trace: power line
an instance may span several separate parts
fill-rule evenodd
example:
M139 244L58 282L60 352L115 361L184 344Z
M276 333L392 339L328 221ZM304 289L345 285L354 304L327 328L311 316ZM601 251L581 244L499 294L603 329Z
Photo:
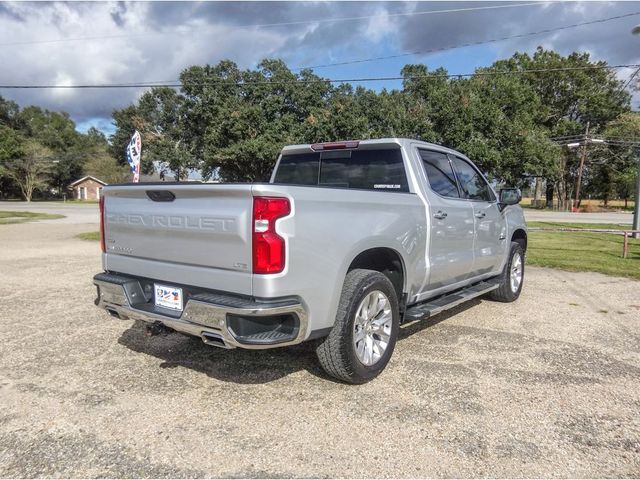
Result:
M393 18L397 17L440 14L509 8L523 7L527 6L542 5L549 3L555 3L556 0L552 0L549 2L539 2L541 1L517 4L504 4L488 6L459 8L442 10L432 10L415 12L389 13L373 15L348 17L343 17L284 22L259 24L239 25L231 26L236 29L277 27L280 26L294 26L298 25L330 23L344 21L356 21L382 17L385 18ZM168 33L158 32L144 34L110 35L81 37L15 42L0 43L0 47L7 46L14 46L38 44L59 43L78 41L129 38L135 38L162 35L166 35ZM179 35L190 35L196 32L192 31L186 32L172 32L172 34Z
M627 81L622 88L622 90L625 90L635 77L640 71L640 68L638 68L628 79Z
M496 71L483 71L471 73L455 74L434 74L407 76L372 77L336 79L302 79L283 81L249 81L231 82L224 80L214 80L206 82L199 82L189 83L186 85L199 85L206 86L221 85L225 86L264 85L310 84L327 83L357 83L378 81L411 80L442 78L453 78L486 77L506 75L520 75L532 73L539 73L569 71L596 70L608 70L624 68L638 68L640 64L623 64L619 65L597 65L574 67L549 68L522 70ZM177 80L162 83L161 81L111 84L75 85L0 85L0 89L83 89L160 87L179 88L184 86Z
M566 142L579 143L585 141L596 146L600 145L623 146L640 146L640 140L630 138L597 136L595 137L585 137L585 135L581 135L576 138L570 139L555 137L551 137L548 139L555 143L565 144Z
M500 42L502 41L540 35L587 25L597 24L634 16L640 15L640 11L616 16L552 28L531 32L501 37L482 41L470 42L451 46L443 47L392 55L375 57L323 64L293 68L292 70L313 69L362 63L393 59L419 55L423 55L461 48Z

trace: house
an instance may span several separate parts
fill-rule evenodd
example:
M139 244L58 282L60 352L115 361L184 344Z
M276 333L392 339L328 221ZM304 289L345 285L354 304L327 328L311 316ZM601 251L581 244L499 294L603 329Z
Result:
M68 186L68 189L72 191L72 198L78 200L99 200L100 198L102 187L108 184L92 176L85 176L75 181Z

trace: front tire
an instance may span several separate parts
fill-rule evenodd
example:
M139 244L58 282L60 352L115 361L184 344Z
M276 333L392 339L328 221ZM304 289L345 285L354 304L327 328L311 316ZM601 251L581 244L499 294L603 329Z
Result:
M511 242L511 246L508 260L504 270L501 275L500 280L500 286L496 289L489 293L489 298L496 301L508 303L516 300L520 295L523 286L524 276L524 266L525 256L522 246L517 242Z
M387 277L376 271L361 269L356 269L349 272L346 276L337 312L334 326L330 334L317 349L318 359L324 370L330 375L340 380L354 384L362 384L374 378L381 373L389 361L397 340L399 325L399 312L397 296L393 285Z

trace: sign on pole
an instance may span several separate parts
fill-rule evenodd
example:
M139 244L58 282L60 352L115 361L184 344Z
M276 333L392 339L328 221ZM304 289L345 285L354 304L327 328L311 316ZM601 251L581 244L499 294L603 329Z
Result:
M139 182L140 169L141 149L141 137L140 133L136 130L133 135L126 149L127 160L130 166L131 170L133 174L133 182L135 183Z

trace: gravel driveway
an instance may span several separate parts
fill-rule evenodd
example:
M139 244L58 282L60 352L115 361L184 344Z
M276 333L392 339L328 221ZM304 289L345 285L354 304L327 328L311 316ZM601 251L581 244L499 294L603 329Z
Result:
M98 244L75 239L74 234L93 229L88 225L45 223L0 225L0 477L119 477L272 476L283 477L639 477L640 469L640 282L600 275L528 268L523 296L513 305L479 300L423 323L405 327L391 362L379 379L362 386L347 386L327 379L316 362L311 344L263 352L219 350L178 334L148 337L141 326L111 318L93 306L92 275L100 270Z

